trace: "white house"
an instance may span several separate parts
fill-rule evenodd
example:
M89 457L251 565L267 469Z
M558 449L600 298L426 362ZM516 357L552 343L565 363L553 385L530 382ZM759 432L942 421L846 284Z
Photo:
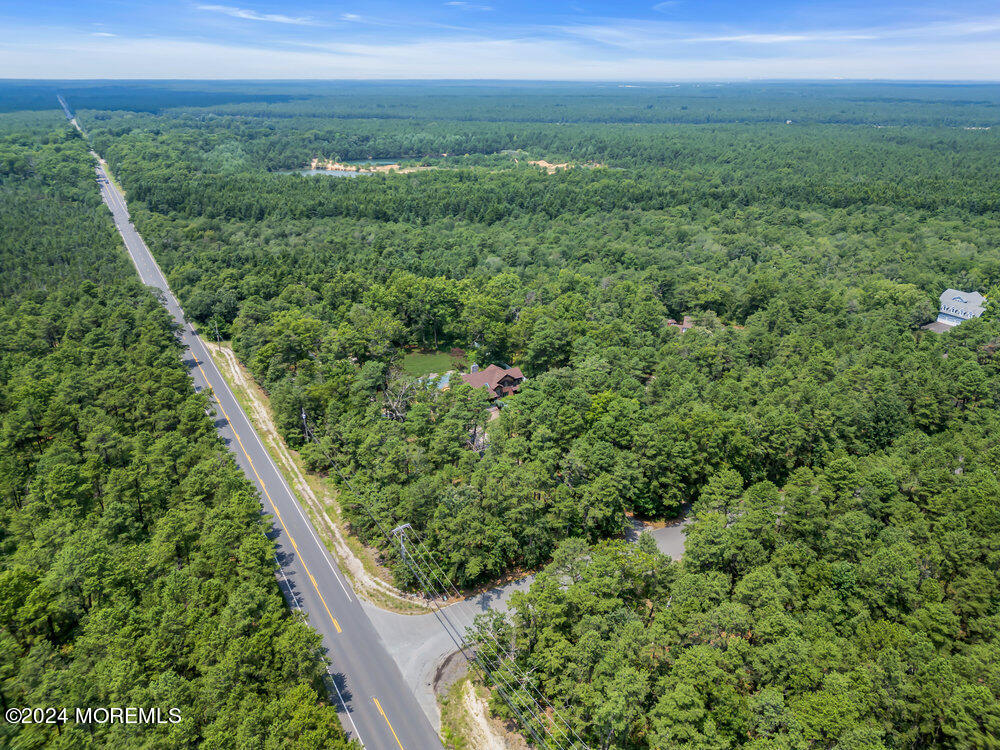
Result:
M943 333L960 324L973 318L979 317L983 314L986 298L978 292L965 292L953 289L947 289L940 296L939 314L935 321L922 326L923 329L939 333Z
M983 295L977 292L965 292L953 289L947 289L941 294L939 312L937 322L950 327L960 324L967 320L981 316L984 311L984 306L986 299Z

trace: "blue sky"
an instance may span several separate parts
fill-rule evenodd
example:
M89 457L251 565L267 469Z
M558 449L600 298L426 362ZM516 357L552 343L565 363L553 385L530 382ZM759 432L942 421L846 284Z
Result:
M145 2L141 0L46 1L0 0L0 78L480 78L564 80L726 80L806 78L984 80L1000 79L1000 1L908 0L668 0L664 2L590 2L586 0L456 0L416 1L210 0Z

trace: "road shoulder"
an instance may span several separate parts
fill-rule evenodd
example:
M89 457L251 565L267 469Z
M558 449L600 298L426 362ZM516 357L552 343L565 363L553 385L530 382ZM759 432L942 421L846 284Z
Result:
M275 426L268 397L226 342L213 343L201 338L224 378L251 421L275 463L293 490L297 500L312 522L324 544L334 557L359 597L381 609L400 614L419 615L432 611L422 598L402 592L386 580L388 574L378 568L373 552L346 532L336 494L327 479L307 470L298 453L289 448Z

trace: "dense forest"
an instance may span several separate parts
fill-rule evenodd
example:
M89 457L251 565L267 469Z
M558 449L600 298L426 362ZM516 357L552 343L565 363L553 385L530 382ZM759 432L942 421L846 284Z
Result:
M994 310L943 335L923 330L948 286L1000 297L1000 119L997 87L866 84L648 87L357 84L277 86L235 84L230 102L213 104L225 84L169 85L159 107L143 86L133 107L120 104L128 90L88 91L78 118L122 181L138 224L194 322L226 338L270 396L279 428L310 466L337 482L352 531L381 550L401 585L414 586L372 520L414 525L449 576L462 586L484 585L518 568L542 571L508 616L491 622L516 662L594 748L984 748L1000 744L1000 490L998 428L1000 322ZM528 379L493 412L484 392L451 379L449 389L406 372L408 356L458 349L471 363L519 365ZM687 511L691 520L681 562L620 539L631 518L671 519ZM346 179L292 175L315 159L398 159L423 170ZM552 174L529 163L540 159L572 165ZM685 315L695 324L683 334L667 322Z
M1000 737L1000 659L998 596L1000 560L1000 450L996 412L981 408L963 424L931 435L911 430L887 449L859 459L840 452L812 466L796 468L781 485L766 480L747 485L738 471L726 467L715 471L699 493L681 565L671 564L648 543L603 542L590 548L578 538L564 542L526 595L515 593L510 617L494 617L493 627L512 657L546 693L566 701L562 713L592 748L964 748L995 748ZM973 351L989 340L979 333L962 342Z
M937 433L966 418L965 403L995 404L997 384L974 348L916 330L934 317L937 296L947 285L986 291L1000 280L997 161L1000 145L993 130L967 129L994 121L998 95L990 87L891 87L855 86L636 90L405 88L358 91L353 116L323 93L290 101L169 107L153 113L87 109L80 118L127 188L137 219L192 319L219 329L270 394L280 429L315 468L357 478L342 496L356 533L378 545L372 515L419 528L460 586L488 582L512 569L543 566L563 538L605 539L621 533L629 515L669 519L694 500L717 470L734 468L748 486L763 480L781 485L799 468L820 466L833 453L861 457L886 450L911 430ZM485 396L457 384L444 392L400 369L408 350L461 348L476 363L518 364L530 379L490 424ZM277 174L317 157L414 159L433 169L352 179ZM527 162L542 158L581 165L551 175ZM665 320L692 313L699 326L680 336ZM698 106L716 108L712 119L673 120ZM544 103L563 102L576 116L554 121ZM304 444L302 413L321 436L320 445ZM872 127L876 112L894 126Z
M5 115L0 120L0 298L0 703L1 707L69 707L69 724L0 724L0 745L21 748L128 748L151 747L279 748L347 747L336 712L327 700L319 636L287 609L274 577L274 556L255 492L217 438L205 396L195 393L180 359L172 321L149 290L140 285L99 199L88 149L58 113ZM158 706L164 723L75 723L73 707ZM178 708L177 722L166 720L169 708Z

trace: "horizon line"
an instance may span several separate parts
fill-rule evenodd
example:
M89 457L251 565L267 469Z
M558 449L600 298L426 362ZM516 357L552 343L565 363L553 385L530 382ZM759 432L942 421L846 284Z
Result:
M698 78L682 79L610 78L606 79L478 78L384 78L366 77L344 78L250 78L234 77L212 78L155 77L129 78L102 77L96 78L51 77L25 78L0 77L0 82L21 82L30 83L53 82L74 83L97 82L140 82L163 83L169 82L290 83L510 83L537 84L628 84L632 83L651 84L714 84L737 83L857 83L934 84L974 85L991 84L1000 84L1000 78L967 79L935 78L849 78L841 77L819 78Z

